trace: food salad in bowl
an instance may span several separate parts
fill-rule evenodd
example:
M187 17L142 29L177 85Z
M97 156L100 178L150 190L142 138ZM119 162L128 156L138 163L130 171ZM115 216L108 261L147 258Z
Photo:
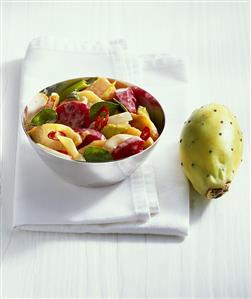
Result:
M163 109L155 98L140 87L117 80L101 77L84 77L60 82L44 89L35 96L25 108L23 116L23 127L33 147L48 166L69 182L85 186L99 186L108 185L122 180L132 173L143 161L157 141L164 128L165 121Z

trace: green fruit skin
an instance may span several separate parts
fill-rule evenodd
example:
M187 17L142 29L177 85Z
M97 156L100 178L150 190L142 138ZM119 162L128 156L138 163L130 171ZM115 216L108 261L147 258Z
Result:
M180 139L180 158L184 173L198 193L207 197L208 191L214 189L223 189L230 184L242 158L243 148L243 139L241 130L235 116L230 112L228 108L222 105L213 103L202 107L194 111L184 125Z
M128 125L118 124L119 125L111 124L107 124L102 130L102 134L105 135L106 138L109 138L117 134L121 134L122 133L127 129L128 129L129 126Z

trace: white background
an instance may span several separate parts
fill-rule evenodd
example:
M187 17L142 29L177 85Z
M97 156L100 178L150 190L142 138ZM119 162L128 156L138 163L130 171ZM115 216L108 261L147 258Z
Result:
M250 297L250 205L248 157L250 153L248 136L249 108L249 9L248 4L240 1L232 2L175 2L101 3L15 2L2 3L2 40L3 86L2 93L4 133L3 138L2 219L1 227L2 245L2 268L1 289L3 297L30 298L48 297L52 298L93 297L103 298L112 297L196 297L233 298ZM161 52L190 57L189 79L190 85L188 94L191 112L195 107L214 101L227 104L237 116L244 133L246 150L244 160L233 182L230 193L206 206L195 193L191 190L191 225L189 236L184 240L169 237L153 236L109 235L87 235L23 232L15 232L11 230L15 153L7 149L15 148L17 120L12 118L17 112L21 60L24 55L28 42L34 37L47 34L68 37L75 39L92 41L119 38L126 38L130 49L148 53Z

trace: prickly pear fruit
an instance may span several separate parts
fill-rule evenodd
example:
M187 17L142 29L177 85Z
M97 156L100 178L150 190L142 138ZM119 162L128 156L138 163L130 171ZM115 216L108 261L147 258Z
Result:
M203 106L199 109L195 110L185 123L180 138L180 154L181 164L185 174L192 184L195 190L209 199L219 197L228 191L230 184L242 158L243 144L242 133L236 118L225 106L218 104L210 104L206 106Z

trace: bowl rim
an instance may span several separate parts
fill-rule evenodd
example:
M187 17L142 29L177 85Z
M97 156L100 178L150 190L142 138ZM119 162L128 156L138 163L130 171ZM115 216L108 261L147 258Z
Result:
M25 134L28 138L31 143L35 146L37 150L41 150L41 151L49 156L53 156L59 159L61 159L70 163L74 163L91 164L96 164L94 165L100 164L104 165L109 163L110 164L119 162L124 160L127 159L138 156L150 150L151 149L158 143L166 128L166 117L165 112L162 106L156 98L154 97L155 100L158 104L163 114L163 128L157 140L153 141L155 142L147 148L140 152L136 154L117 160L108 161L102 162L92 162L75 160L71 159L67 159L60 156L43 148L36 143L30 136L27 132L24 125L24 116L26 108L28 104L28 103L32 101L32 99L26 104L22 112L21 116L21 120L22 128ZM63 83L63 82L71 80L77 79L96 78L92 76L86 76L84 77L80 77L72 78L57 82L48 86L44 88L40 91L38 93L42 92L48 88L57 84ZM126 82L127 81L113 79L115 78L106 77L108 80L119 81L119 82L128 86L135 86L141 88L141 86ZM152 96L148 91L147 92ZM141 89L145 90L144 88ZM132 137L133 139L133 134Z

